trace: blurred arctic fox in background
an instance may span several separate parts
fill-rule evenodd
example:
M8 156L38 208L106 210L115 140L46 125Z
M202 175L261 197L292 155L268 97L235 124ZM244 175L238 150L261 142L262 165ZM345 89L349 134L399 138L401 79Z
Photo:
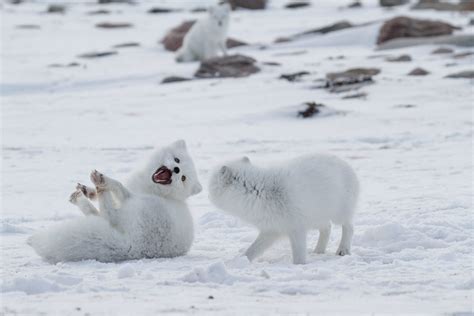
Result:
M202 188L198 180L193 162L187 151L185 142L181 140L156 151L145 167L133 174L127 186L96 171L91 172L91 179L97 189L92 189L80 184L70 198L71 202L79 207L86 216L59 224L49 229L35 234L29 238L28 242L40 256L49 262L74 261L93 259L104 262L113 262L132 259L160 257L173 257L186 254L190 248L194 237L193 220L185 201L189 196L199 193ZM96 209L89 199L97 199L100 211Z
M315 154L294 159L277 166L262 168L253 165L247 157L229 163L218 168L212 174L209 187L210 199L219 208L257 227L260 232L257 238L245 253L249 260L253 260L267 249L281 236L288 236L291 244L294 264L306 264L306 239L308 230L319 229L320 236L314 252L324 253L328 244L331 228L331 222L342 225L342 238L336 254L341 255L350 254L351 242L353 231L352 221L359 193L359 182L353 169L344 161L334 156L322 154Z
M208 8L208 16L197 21L186 35L183 41L183 46L176 52L176 62L182 62L201 61L218 56L219 49L225 56L227 52L226 42L231 8L227 2L219 5Z

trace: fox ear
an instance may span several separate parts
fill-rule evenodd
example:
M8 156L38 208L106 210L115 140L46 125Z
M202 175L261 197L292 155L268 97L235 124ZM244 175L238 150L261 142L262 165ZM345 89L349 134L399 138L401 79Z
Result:
M181 139L176 141L172 144L175 148L186 149L186 144L184 140Z

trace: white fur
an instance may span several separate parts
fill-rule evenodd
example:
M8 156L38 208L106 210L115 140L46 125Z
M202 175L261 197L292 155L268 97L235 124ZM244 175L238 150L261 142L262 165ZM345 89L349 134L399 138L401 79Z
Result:
M182 47L177 51L176 58L176 62L181 62L202 61L217 56L220 50L225 56L227 52L226 44L230 13L230 5L226 3L209 8L207 17L204 18L197 21L186 35L183 41Z
M186 254L190 248L194 237L192 217L185 201L189 196L199 193L202 188L198 180L193 162L187 151L184 141L177 141L169 146L159 149L142 169L132 175L127 189L119 182L94 171L90 177L98 191L82 186L70 197L86 216L62 223L45 231L34 234L27 242L47 261L54 263L62 261L75 261L93 259L104 262L113 262L130 259L161 257L173 257ZM165 185L152 182L152 174L163 165L172 170L176 167L180 168L179 173L172 172L172 184ZM96 209L87 198L97 196L100 211ZM179 158L180 162L175 162L174 158ZM182 181L183 174L187 178Z
M277 166L264 168L252 165L246 157L217 168L212 174L209 187L211 201L219 208L257 227L260 232L256 240L248 249L245 254L251 261L261 254L281 236L288 236L291 244L294 264L302 264L306 262L306 236L308 230L319 229L320 237L315 252L324 254L328 242L331 228L331 222L342 225L343 233L337 254L345 255L350 253L351 242L353 231L352 221L358 197L359 187L357 176L351 167L344 161L334 156L321 154L315 154L294 159Z

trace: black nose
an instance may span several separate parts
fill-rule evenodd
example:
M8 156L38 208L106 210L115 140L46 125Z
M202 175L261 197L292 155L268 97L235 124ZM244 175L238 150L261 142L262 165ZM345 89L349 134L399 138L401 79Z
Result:
M178 174L180 171L181 170L177 167L176 167L173 169L174 173Z

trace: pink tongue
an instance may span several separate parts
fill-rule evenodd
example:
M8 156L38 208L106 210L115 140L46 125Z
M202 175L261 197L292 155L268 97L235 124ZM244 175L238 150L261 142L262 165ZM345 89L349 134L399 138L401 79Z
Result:
M153 175L154 181L159 182L166 182L170 180L171 178L171 172L168 170L160 170L160 171L156 173Z

